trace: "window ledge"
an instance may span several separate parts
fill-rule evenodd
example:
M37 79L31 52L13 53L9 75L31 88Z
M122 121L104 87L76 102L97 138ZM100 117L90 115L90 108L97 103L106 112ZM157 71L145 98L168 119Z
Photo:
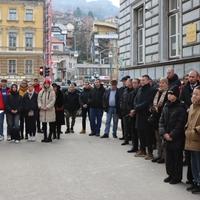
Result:
M17 49L17 47L9 47L9 50L14 51L18 50Z
M17 19L13 20L11 19L7 19L8 22L19 22L19 20Z
M35 20L28 20L24 19L24 22L27 23L35 23Z

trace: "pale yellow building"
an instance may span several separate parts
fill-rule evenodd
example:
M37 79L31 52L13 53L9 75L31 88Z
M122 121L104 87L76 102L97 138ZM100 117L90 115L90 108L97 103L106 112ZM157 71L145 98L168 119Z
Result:
M14 0L16 1L8 0L0 0L0 78L6 78L11 82L20 81L25 78L29 79L33 77L39 76L39 69L44 63L44 45L43 41L44 29L44 0Z

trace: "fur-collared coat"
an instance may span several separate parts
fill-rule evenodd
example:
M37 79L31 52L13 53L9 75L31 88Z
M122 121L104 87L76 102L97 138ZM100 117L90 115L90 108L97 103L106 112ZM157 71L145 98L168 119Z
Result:
M47 89L44 89L44 88L39 92L38 97L38 106L40 110L40 122L54 122L56 121L55 110L55 106L56 96L54 91L52 87L51 87ZM44 108L47 108L45 111Z

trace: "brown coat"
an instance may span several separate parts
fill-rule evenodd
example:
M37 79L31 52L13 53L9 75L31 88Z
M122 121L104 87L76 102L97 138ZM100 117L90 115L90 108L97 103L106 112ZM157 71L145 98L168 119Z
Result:
M54 105L55 105L56 96L54 91L52 87L51 87L47 90L43 89L39 92L38 99L38 106L40 110L40 121L43 122L55 122L56 118L55 113L55 109ZM43 108L47 108L47 110L43 110Z
M186 137L185 148L186 150L195 151L200 151L200 105L193 105L193 103L190 107L189 112L188 121L186 125L186 129L185 133Z

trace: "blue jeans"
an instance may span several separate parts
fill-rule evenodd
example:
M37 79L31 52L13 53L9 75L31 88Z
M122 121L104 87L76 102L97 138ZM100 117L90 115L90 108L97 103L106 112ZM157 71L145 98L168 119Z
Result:
M90 117L91 129L92 133L98 135L100 134L100 130L102 122L103 110L103 109L94 108L90 108Z
M115 107L109 107L108 110L106 120L106 125L104 133L105 135L109 135L111 123L112 117L113 119L113 136L116 136L117 134L118 122L118 118L117 111Z
M191 162L192 174L194 179L193 181L200 186L200 151L191 151Z
M0 136L3 136L3 132L4 118L4 112L3 112L1 113L0 114Z

